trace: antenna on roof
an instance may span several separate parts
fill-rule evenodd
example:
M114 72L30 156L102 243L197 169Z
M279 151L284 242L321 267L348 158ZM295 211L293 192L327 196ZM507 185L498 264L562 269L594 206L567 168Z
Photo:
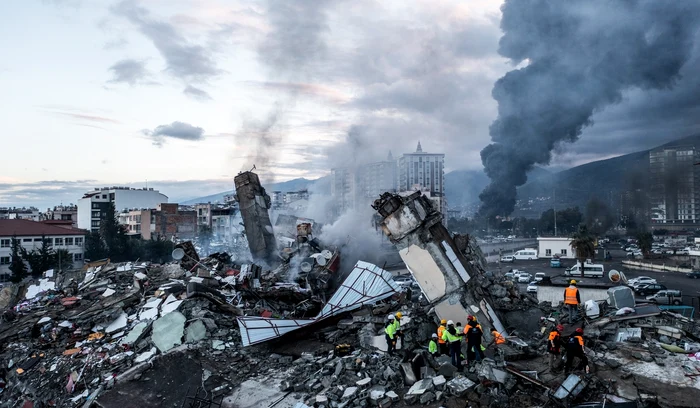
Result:
M257 169L256 168L256 166L255 163L250 171Z

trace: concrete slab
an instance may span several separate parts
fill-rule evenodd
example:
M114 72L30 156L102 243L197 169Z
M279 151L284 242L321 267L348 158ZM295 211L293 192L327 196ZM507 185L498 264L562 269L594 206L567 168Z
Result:
M293 393L285 396L286 392L281 391L276 387L271 387L269 384L252 380L244 381L230 396L225 397L222 404L222 408L251 408L266 407L273 401L281 400L275 406L275 408L294 408L301 400L294 398Z

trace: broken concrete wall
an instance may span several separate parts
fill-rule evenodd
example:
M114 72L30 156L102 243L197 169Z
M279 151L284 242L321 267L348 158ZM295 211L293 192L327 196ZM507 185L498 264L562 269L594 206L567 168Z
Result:
M466 284L471 279L470 272L475 275L476 269L462 254L441 222L441 214L433 208L429 200L419 192L407 197L386 193L372 205L383 218L381 225L384 232L396 246L403 261L420 286L428 301L434 305L435 311L439 318L466 323L468 315L477 315L481 299L477 299L472 291L466 290ZM480 318L484 331L490 328L489 319Z
M239 204L249 248L254 259L265 261L270 267L278 263L279 259L278 251L268 211L271 204L269 196L261 185L257 174L250 172L242 172L234 178L237 199Z

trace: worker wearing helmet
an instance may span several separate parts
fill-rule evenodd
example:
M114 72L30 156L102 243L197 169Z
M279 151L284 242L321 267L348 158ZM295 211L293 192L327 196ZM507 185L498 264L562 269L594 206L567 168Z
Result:
M575 358L580 359L576 369L578 370L585 369L587 374L589 371L588 360L585 354L583 335L584 333L582 328L576 328L574 335L570 336L566 344L566 348L567 354L565 368L566 372L569 373L573 364Z
M429 343L429 353L434 357L435 357L439 356L438 345L438 335L435 333L433 333L431 339Z
M447 321L446 319L442 319L439 326L437 330L438 343L440 355L449 355L448 345L447 341L443 339L443 335L446 329Z
M461 348L460 333L458 333L452 320L447 321L447 327L443 334L442 339L448 343L449 347L452 365L458 368L461 366Z
M401 312L396 312L394 322L396 334L396 342L398 345L398 340L401 340L401 345L403 348L403 339L404 337L403 332L401 329L401 325L400 321L403 316Z
M564 304L568 311L568 318L569 324L573 323L575 315L577 315L579 306L581 302L578 288L576 286L577 282L572 279L569 286L565 289L564 296Z
M484 356L483 350L485 349L482 344L483 331L475 318L471 318L465 328L467 340L467 359L468 363L475 360L478 361L482 360Z
M393 314L387 315L387 321L385 324L385 338L387 342L387 353L392 356L395 349L396 343L396 331L394 322L395 318Z
M564 329L563 325L558 325L550 332L548 340L548 345L547 349L549 354L549 367L550 371L559 366L559 357L561 352L560 349L562 341L561 340L561 335Z

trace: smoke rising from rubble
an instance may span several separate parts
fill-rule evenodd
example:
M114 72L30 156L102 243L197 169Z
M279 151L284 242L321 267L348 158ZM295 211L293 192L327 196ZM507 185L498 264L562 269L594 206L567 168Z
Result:
M262 171L269 182L273 176L272 172L267 172L269 165L275 161L277 149L274 149L275 144L279 142L282 136L278 124L281 118L282 112L281 104L277 103L264 119L260 120L254 119L249 117L244 119L242 127L234 136L237 146L246 146L248 149L248 156L241 167L240 171L246 171L251 170L254 165Z
M482 162L492 183L481 193L482 215L491 216L512 214L516 199L516 188L527 181L526 173L536 164L549 164L553 149L561 142L576 142L585 127L592 126L591 115L623 100L623 92L637 87L643 90L671 88L679 78L679 71L689 59L700 21L700 2L659 2L650 0L619 2L593 1L563 2L555 0L541 0L534 3L523 0L507 0L502 8L503 14L501 25L504 34L500 41L499 53L514 63L527 65L509 72L496 82L492 94L498 103L498 117L489 128L493 143L481 150Z

